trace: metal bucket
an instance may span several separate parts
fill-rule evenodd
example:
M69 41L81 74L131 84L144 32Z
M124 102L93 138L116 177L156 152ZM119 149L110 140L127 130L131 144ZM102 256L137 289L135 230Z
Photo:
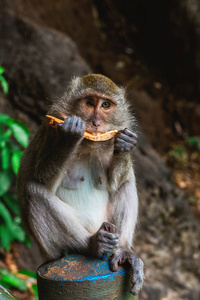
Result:
M77 255L70 255L64 258L48 263L44 264L38 268L37 273L38 286L39 300L69 300L84 299L86 300L91 299L118 300L139 299L130 294L131 280L130 268L127 266L120 267L118 271L114 272L110 271L108 259L104 260L95 259Z

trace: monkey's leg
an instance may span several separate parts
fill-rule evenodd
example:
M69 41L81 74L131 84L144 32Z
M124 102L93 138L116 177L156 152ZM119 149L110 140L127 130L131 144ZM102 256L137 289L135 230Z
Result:
M144 277L143 267L143 263L141 259L137 257L132 253L128 251L124 251L123 249L118 249L114 254L113 256L110 264L111 268L112 271L116 271L118 270L118 266L122 264L126 261L128 261L131 266L132 270L132 276L131 281L133 285L131 288L130 292L134 295L138 295L137 294L141 288L143 283Z
M31 180L27 185L27 188L25 194L26 200L28 203L28 212L25 217L25 222L27 224L39 245L43 250L49 259L54 259L59 257L67 250L78 252L86 252L88 247L89 239L91 235L82 225L74 209L62 201L56 196L50 192L48 190L44 185Z
M111 221L115 224L120 234L119 248L115 252L110 263L110 267L112 271L116 271L118 269L118 265L122 264L127 260L131 265L133 274L132 279L133 286L130 292L136 295L140 289L142 285L144 277L143 268L143 262L138 258L134 256L132 251L134 231L137 220L138 203L136 186L133 172L128 181L123 184L118 191L112 195L112 217Z
M144 277L143 266L143 261L139 258L135 256L132 254L131 253L127 259L130 264L132 268L132 282L133 286L132 286L130 291L133 295L137 295L137 294L141 288L143 284Z

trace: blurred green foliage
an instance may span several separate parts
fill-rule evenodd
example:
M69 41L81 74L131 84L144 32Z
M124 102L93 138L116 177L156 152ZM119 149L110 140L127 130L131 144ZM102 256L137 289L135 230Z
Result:
M13 119L9 116L5 114L0 114L0 200L0 237L1 235L0 244L0 248L7 250L11 249L10 248L10 242L15 240L28 243L28 240L26 236L25 232L20 223L21 222L19 209L18 200L16 196L12 191L12 185L16 180L16 175L18 171L20 160L23 150L28 144L29 133L27 127L19 121Z
M174 161L184 165L185 164L187 164L190 160L192 156L193 158L199 156L200 152L200 137L196 136L192 136L194 137L189 137L184 140L181 144L175 144L168 154L168 158L170 158Z
M193 151L200 152L200 137L196 136L192 137L189 137L188 140L189 145L195 150Z
M1 269L0 267L0 283L4 288L8 289L15 288L21 291L27 291L29 286L30 288L31 286L31 290L35 296L34 300L38 300L38 295L36 281L36 273L31 271L26 270L22 270L17 273L18 274L13 274L10 272L4 269ZM20 279L20 275L26 275L21 278Z
M0 80L4 94L8 94L9 87L7 82L3 76L2 75L4 72L4 68L0 66Z
M180 160L180 159L182 160L186 160L188 157L187 150L185 146L183 145L175 145L172 151L172 155L175 159Z
M20 211L17 197L13 190L13 186L16 182L16 175L17 175L23 150L27 147L29 138L29 132L26 126L22 123L13 119L8 114L0 114L0 250L10 250L10 243L15 240L23 242L28 246L30 245L30 241L21 225ZM20 270L17 274L13 274L7 270L3 269L0 269L0 284L9 289L13 287L23 291L28 290L28 286L31 286L31 289L35 296L35 300L38 300L38 296L36 280L36 275L34 272L27 270ZM4 94L8 93L9 88L8 84L3 76L4 69L0 66L0 81ZM24 279L17 276L20 274L26 275Z

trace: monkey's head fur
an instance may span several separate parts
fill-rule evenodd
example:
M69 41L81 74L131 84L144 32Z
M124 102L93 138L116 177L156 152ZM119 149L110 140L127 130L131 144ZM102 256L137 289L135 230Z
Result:
M113 101L116 105L116 108L112 116L110 116L110 126L109 130L129 128L133 128L135 124L135 119L130 112L130 108L125 96L125 89L117 86L114 82L105 76L98 74L90 74L83 77L76 77L72 79L69 83L65 93L62 98L58 99L52 106L48 114L52 114L56 117L64 117L70 115L76 115L82 117L79 113L79 100L89 96L96 96Z

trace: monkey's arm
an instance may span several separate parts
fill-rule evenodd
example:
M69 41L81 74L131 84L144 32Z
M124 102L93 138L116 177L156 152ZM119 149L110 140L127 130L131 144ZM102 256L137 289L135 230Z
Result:
M62 201L56 196L50 192L48 190L44 185L31 180L27 185L25 192L26 201L28 202L24 217L25 224L32 233L40 247L49 259L55 259L61 256L64 252L68 250L82 253L87 252L89 240L91 235L82 225L74 209Z
M133 172L132 169L132 163L131 159L130 152L134 147L137 143L137 135L129 130L130 129L125 128L124 130L121 130L116 134L114 142L114 150L112 159L110 167L108 173L109 187L111 192L114 192L119 189L122 184L131 178Z
M67 160L71 160L72 156L76 151L84 135L84 123L80 117L74 116L66 119L64 123L58 124L57 130L46 127L49 133L42 149L38 149L38 153L36 161L34 176L36 180L45 184L50 185L51 183L63 167L64 163L67 163ZM43 136L41 136L38 144L42 144L41 139L42 141Z

